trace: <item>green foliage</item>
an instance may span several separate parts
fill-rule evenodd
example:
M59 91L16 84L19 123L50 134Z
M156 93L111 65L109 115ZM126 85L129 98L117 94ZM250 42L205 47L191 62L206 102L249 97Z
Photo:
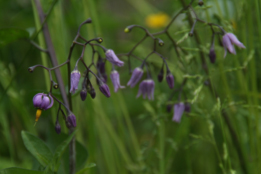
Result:
M29 39L29 34L26 30L14 28L3 28L5 29L0 29L0 38L1 38L0 42L0 46L3 46L10 43L14 42L18 40L27 39Z
M30 151L33 156L44 166L47 166L51 161L53 157L53 155L50 149L49 148L42 140L35 136L30 133L23 131L21 133L23 140L24 144L28 151Z
M206 25L198 23L195 28L198 32L200 43L196 42L195 37L187 37L190 27L184 13L170 28L169 34L177 41L179 48L187 51L188 55L181 55L181 60L178 59L171 43L166 36L158 36L164 41L165 45L156 49L166 57L171 71L175 77L175 89L179 89L185 76L188 80L183 89L181 100L191 102L191 113L183 115L182 120L180 124L172 122L173 110L169 114L165 110L167 103L172 104L178 102L178 93L173 94L173 100L168 102L171 92L164 79L162 83L155 82L155 101L145 101L141 98L136 99L138 87L125 89L115 94L111 90L112 96L108 99L101 95L93 77L92 79L97 95L94 101L88 96L85 102L80 101L79 92L73 95L73 111L77 117L76 150L76 170L77 174L117 174L157 174L174 173L183 174L191 173L200 174L205 173L218 174L222 173L243 174L242 161L233 142L236 134L238 139L248 173L259 174L261 170L261 145L260 112L261 108L260 99L261 80L260 73L261 65L260 61L261 17L260 13L261 5L259 1L229 0L204 1L204 6L194 8L199 17L209 22L214 22L223 26L227 31L235 33L239 39L244 43L247 49L243 50L237 49L237 55L228 55L224 60L223 55L224 51L217 37L215 44L217 58L215 64L211 64L207 57L210 46L211 32ZM69 160L68 144L73 135L65 134L67 129L62 119L59 120L63 134L57 135L54 130L54 121L56 116L57 102L49 111L44 111L36 127L33 127L35 109L32 104L32 97L39 92L47 92L49 88L48 74L44 76L43 70L38 69L32 74L27 72L28 67L37 64L43 64L51 68L51 62L47 54L36 49L30 44L28 31L37 31L41 29L35 6L30 1L22 0L0 1L1 26L0 33L0 108L1 112L0 127L2 137L0 145L0 174L40 173L57 172L57 174L68 174ZM148 1L144 0L117 0L113 1L99 0L66 0L41 0L45 12L48 16L47 21L58 62L62 63L66 60L71 43L81 22L91 17L94 23L83 27L81 33L85 38L103 37L105 47L114 49L115 53L123 53L129 51L144 35L143 31L137 29L125 35L124 28L134 23L146 27L145 18L152 13L164 12L171 16L182 8L181 0ZM144 58L151 49L153 44L149 39L136 49L134 54ZM156 56L149 59L152 76L155 80L162 62ZM117 69L120 73L122 85L127 83L130 77L126 63L124 67ZM33 41L42 47L47 48L41 31ZM223 113L227 114L234 129L234 134L230 134L230 128L225 122ZM204 72L201 63L201 50L210 74ZM81 53L80 48L76 48L73 53L73 59L72 66ZM83 59L90 61L91 49L87 48ZM66 68L61 68L64 82L67 85L67 77ZM132 68L141 65L139 61L131 58ZM56 98L61 98L59 90L52 90ZM203 82L209 78L213 89L209 90L209 85ZM147 28L156 33L162 29ZM108 76L111 68L108 64L106 72ZM112 85L109 79L108 84L112 90ZM126 56L119 59L127 61ZM16 166L22 168L6 168ZM80 70L84 68L79 65Z
M12 167L13 168L8 168L1 170L0 169L0 174L45 174L45 172L32 170L25 169Z

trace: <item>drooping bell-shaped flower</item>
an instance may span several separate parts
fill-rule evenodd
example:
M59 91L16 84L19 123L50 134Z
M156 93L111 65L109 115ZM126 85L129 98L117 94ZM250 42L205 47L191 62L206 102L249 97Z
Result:
M170 89L174 88L174 76L169 72L166 77L166 80L168 84L169 88L172 88Z
M99 88L102 93L107 97L110 97L111 94L110 93L109 87L106 85L108 84L102 83Z
M143 95L144 100L147 96L149 100L154 100L154 92L155 84L153 80L151 79L146 79L148 80L144 80L140 83L139 88L139 90L137 96L138 98L141 95Z
M119 59L116 55L113 50L109 49L108 49L105 54L106 55L106 59L112 63L112 64L120 67L124 65L124 62L120 60Z
M77 126L76 122L76 118L74 114L72 113L71 112L67 118L67 120L70 125L70 126L75 127Z
M52 97L49 95L43 93L40 93L36 94L33 98L33 103L34 107L38 108L37 109L36 113L36 117L35 121L36 123L39 119L41 115L42 111L42 110L46 110L52 107L53 106L53 102L54 102Z
M172 120L178 123L180 123L181 119L182 116L185 109L185 107L184 103L178 103L174 105L174 112L173 119Z
M119 73L115 70L113 70L110 75L110 77L112 81L114 87L114 91L117 92L119 88L125 88L125 86L121 86L120 84L120 80Z
M143 73L143 70L139 67L138 67L134 69L132 73L131 79L128 81L127 85L131 87L134 87L139 81L142 77Z
M78 88L78 86L81 75L79 71L75 69L75 71L74 69L71 73L71 84L70 93L75 93L75 92Z
M244 43L241 43L233 33L227 33L223 36L222 41L222 43L225 50L224 57L226 57L227 53L227 49L230 53L235 54L236 54L236 51L233 44L234 44L241 48L245 48L246 47L242 44Z

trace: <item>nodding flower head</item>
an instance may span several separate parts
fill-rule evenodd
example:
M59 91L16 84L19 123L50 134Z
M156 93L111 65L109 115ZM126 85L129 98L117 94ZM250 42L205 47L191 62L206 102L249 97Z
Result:
M36 117L35 121L37 122L40 116L41 116L42 110L46 110L52 107L53 106L53 102L54 102L52 97L49 95L43 93L40 93L36 94L33 98L33 103L34 107L38 108L37 109L36 113Z
M111 94L110 93L109 87L104 83L102 83L99 88L102 93L107 97L110 97Z
M181 119L182 116L185 109L185 107L184 103L178 103L174 105L174 115L172 120L178 123L180 123Z
M74 127L78 126L77 125L76 122L76 118L74 114L72 113L71 112L67 118L67 122L69 123L69 126Z
M245 48L246 47L242 44L244 43L241 43L233 33L227 33L223 36L222 41L222 43L225 50L224 57L226 57L227 53L227 49L230 53L235 54L236 54L236 53L235 49L233 45L234 44L241 48Z
M168 84L169 88L172 88L170 89L174 88L174 76L169 72L166 77L166 80Z
M143 74L143 70L139 67L138 67L134 69L132 73L131 79L129 80L127 84L128 86L133 87L138 83L141 78Z
M137 97L139 97L142 93L144 100L146 97L147 96L149 100L154 100L154 92L155 84L153 80L151 79L146 79L148 80L144 80L140 83L139 88L138 94Z
M105 54L106 55L106 59L112 63L112 64L120 67L124 65L124 62L120 60L119 59L116 55L113 50L109 49L108 49Z
M77 70L73 70L71 73L71 84L70 93L75 93L75 92L78 88L79 81L81 76L80 72Z
M114 92L117 92L119 88L125 88L125 86L121 86L120 84L120 80L119 73L115 70L113 70L110 75L110 77L112 81L114 88Z

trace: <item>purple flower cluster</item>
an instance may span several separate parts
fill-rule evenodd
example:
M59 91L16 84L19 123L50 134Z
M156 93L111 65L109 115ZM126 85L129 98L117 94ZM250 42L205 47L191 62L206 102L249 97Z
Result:
M222 43L225 50L224 57L226 57L227 53L227 49L230 53L235 54L236 54L236 51L233 45L235 44L236 45L241 48L245 48L246 47L242 44L244 43L241 43L233 33L227 33L223 36Z

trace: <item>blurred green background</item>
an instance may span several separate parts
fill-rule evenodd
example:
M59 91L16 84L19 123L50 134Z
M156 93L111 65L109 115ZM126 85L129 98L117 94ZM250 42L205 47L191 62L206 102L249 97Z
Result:
M224 59L224 52L217 39L215 48L217 56L216 64L210 64L208 55L211 39L211 32L208 26L199 23L196 27L201 43L196 42L194 38L186 37L190 29L185 13L178 18L171 27L169 32L176 41L181 41L180 46L188 51L188 55L182 55L182 63L178 60L170 41L165 35L159 36L165 42L165 46L156 49L168 59L168 63L175 78L175 86L180 88L184 75L188 75L188 81L183 90L182 100L192 101L190 114L184 114L180 124L171 121L174 112L166 113L167 100L171 92L165 80L161 83L157 83L157 75L161 66L161 60L154 55L148 60L151 64L152 74L156 84L154 102L135 97L138 91L138 85L134 88L126 88L114 94L112 83L108 80L112 96L108 98L101 94L95 84L97 96L94 100L89 97L82 103L79 92L73 95L73 111L77 119L77 171L95 162L96 166L89 169L85 173L117 174L137 173L146 174L191 174L246 173L242 168L242 160L249 174L259 174L261 170L260 117L260 71L261 65L259 61L260 57L261 20L260 13L261 2L257 0L205 0L202 7L197 6L197 0L193 5L199 17L209 22L213 22L223 26L226 31L233 32L247 48L242 50L237 49L237 55L229 55ZM25 39L15 39L28 37L27 32L31 34L37 29L36 24L39 20L35 9L31 0L0 0L0 124L0 169L11 167L18 167L39 170L45 170L25 148L21 135L23 129L41 138L52 150L66 138L67 130L64 123L60 120L63 135L56 135L54 125L58 104L43 113L37 125L34 128L35 110L32 101L33 96L40 92L48 92L50 83L43 69L36 69L32 74L27 71L28 67L37 64L44 64L48 67L52 67L49 57L35 48ZM82 27L81 34L86 38L102 37L104 41L102 45L113 50L117 53L127 53L144 35L143 30L135 29L129 33L124 33L124 28L129 25L136 24L146 27L152 32L160 31L165 27L153 28L146 26L146 18L153 14L164 13L170 17L182 8L181 0L60 0L41 0L44 12L48 13L53 3L56 2L48 17L47 21L58 62L63 63L67 58L70 46L77 32L79 24L88 18L92 17L93 23ZM134 54L144 59L151 50L153 45L151 38L147 40L137 48ZM126 57L121 57L125 62L125 67L116 69L120 72L121 84L127 84L130 77L128 70ZM68 173L68 154L65 153L58 173ZM209 70L209 76L203 71L200 60L199 50L203 51ZM77 47L74 51L72 57L72 69L81 52L81 48ZM229 116L231 126L235 130L233 137L223 117L224 112ZM238 156L238 152L233 142L236 135L239 142L238 146L242 152L243 159ZM210 78L216 93L214 94L203 81ZM87 48L84 59L90 63L91 59L91 48ZM44 41L41 31L34 41L40 44ZM67 84L66 66L61 69L65 84ZM133 68L140 65L139 61L131 58L131 64ZM53 90L54 95L61 99L59 90ZM178 102L178 94L174 94L172 103ZM108 76L111 70L111 65L107 64L106 69ZM81 64L79 68L83 73L84 68ZM23 30L17 34L17 29ZM217 99L215 94L220 95ZM185 0L186 4L190 2Z

